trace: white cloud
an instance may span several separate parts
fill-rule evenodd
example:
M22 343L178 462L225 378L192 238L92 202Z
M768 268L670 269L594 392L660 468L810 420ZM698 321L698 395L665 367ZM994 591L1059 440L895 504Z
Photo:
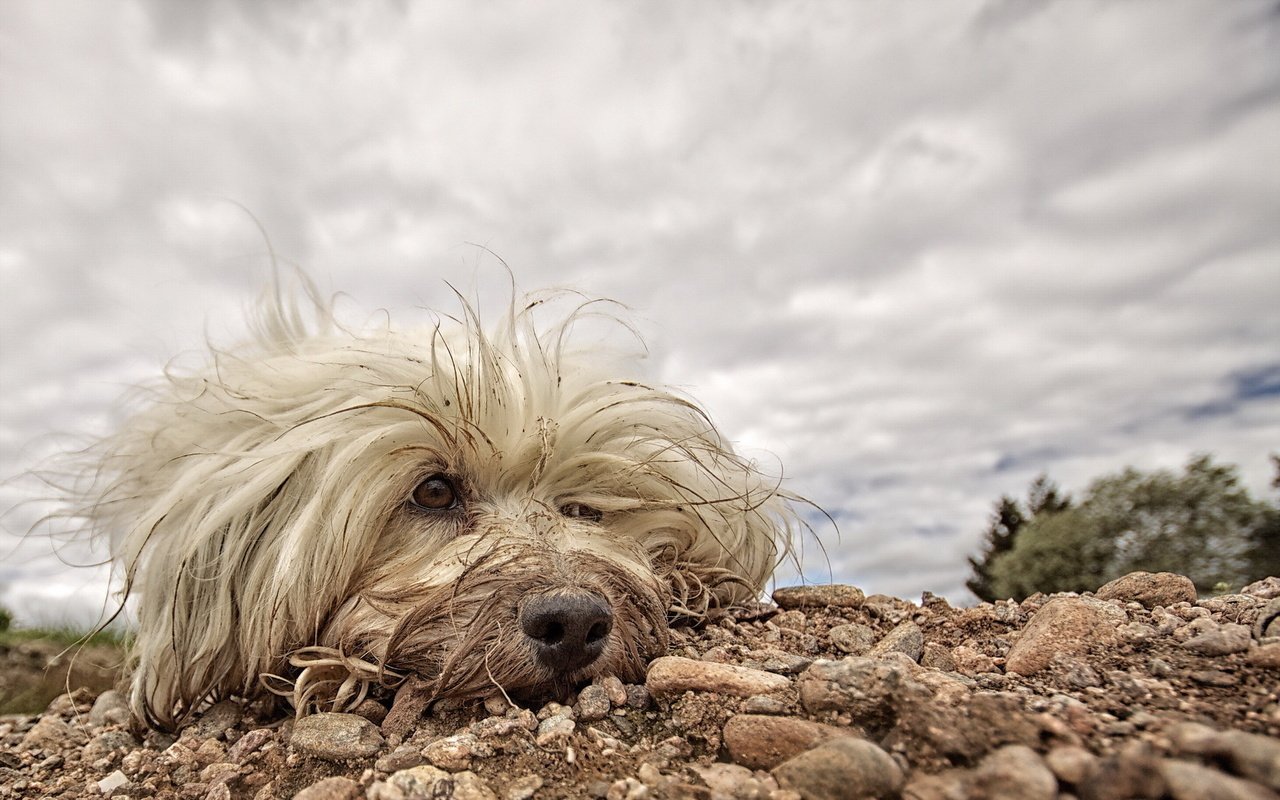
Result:
M1027 2L702 4L267 4L225 1L189 7L160 2L24 4L9 10L1 40L0 184L0 473L21 471L49 449L51 432L107 430L122 387L147 379L176 354L233 338L267 271L253 213L282 257L305 265L327 289L349 292L361 314L383 306L402 319L452 302L443 278L492 300L505 292L506 272L467 241L490 247L528 288L561 284L617 298L635 310L661 378L689 389L746 448L780 456L794 487L841 517L842 540L828 546L837 578L860 580L870 591L962 593L963 555L976 546L990 502L1046 468L1071 488L1124 465L1173 466L1198 449L1239 462L1256 491L1268 480L1266 452L1280 441L1276 395L1237 399L1236 377L1277 363L1280 219L1280 74L1272 53L1278 18L1268 2ZM21 603L52 579L78 580L55 567L25 564L9 576L4 602Z

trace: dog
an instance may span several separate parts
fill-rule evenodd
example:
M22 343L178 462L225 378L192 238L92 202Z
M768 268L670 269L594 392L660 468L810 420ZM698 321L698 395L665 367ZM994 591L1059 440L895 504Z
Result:
M627 329L627 322L570 292L549 292L513 302L489 331L460 294L460 316L439 315L419 330L347 329L314 290L282 293L277 287L261 303L250 342L210 353L199 369L171 368L122 427L90 450L92 483L79 510L93 531L109 537L124 597L136 616L130 694L133 713L149 727L174 731L207 705L226 698L285 697L296 713L352 709L373 692L388 693L412 677L435 699L505 696L529 702L562 697L585 682L612 674L634 683L669 644L669 624L756 599L793 538L798 497L733 449L694 400L639 378L639 354L580 337L575 329L600 315Z

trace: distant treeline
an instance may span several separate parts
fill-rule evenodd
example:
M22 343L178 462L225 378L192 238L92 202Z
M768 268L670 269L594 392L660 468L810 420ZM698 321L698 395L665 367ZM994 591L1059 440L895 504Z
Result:
M1215 463L1209 455L1194 456L1180 474L1164 470L1147 473L1131 468L1095 479L1077 502L1043 474L1031 484L1025 502L1003 495L995 504L981 555L969 559L973 574L966 584L981 600L1022 599L1035 592L1088 591L1132 571L1175 572L1190 577L1202 594L1228 591L1269 575L1280 575L1280 508L1276 503L1255 499L1241 484L1236 466ZM1280 490L1280 456L1270 456L1277 473L1271 486Z

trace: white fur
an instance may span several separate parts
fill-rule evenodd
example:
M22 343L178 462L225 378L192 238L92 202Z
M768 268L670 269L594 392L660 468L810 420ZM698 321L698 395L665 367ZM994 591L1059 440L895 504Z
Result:
M515 610L529 592L586 586L614 602L619 619L605 655L573 681L611 672L637 679L647 660L665 651L667 619L755 598L788 545L795 520L787 492L733 450L693 401L637 380L634 356L573 345L573 327L594 311L584 302L553 325L538 324L544 302L573 300L563 293L516 303L492 333L483 334L471 308L426 330L353 333L336 324L327 303L314 303L317 323L305 324L299 307L271 296L252 343L213 355L206 369L167 375L147 406L94 451L97 480L86 509L95 530L109 535L127 594L137 598L138 629L134 651L133 704L148 724L172 728L209 700L260 695L265 687L289 695L299 710L348 706L374 685L393 685L409 673L434 682L438 696L474 695L502 689L533 690L555 681L530 663L513 628ZM466 499L464 515L424 515L406 502L418 483L435 472L457 477ZM573 502L600 510L599 522L560 513Z

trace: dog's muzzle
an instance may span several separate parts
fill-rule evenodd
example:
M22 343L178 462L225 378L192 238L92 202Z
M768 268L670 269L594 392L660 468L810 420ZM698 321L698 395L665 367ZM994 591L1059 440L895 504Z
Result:
M519 614L520 626L531 645L536 659L545 667L558 673L565 674L585 668L597 659L605 649L613 624L613 614L607 601L598 594L586 592L546 595L528 600Z

